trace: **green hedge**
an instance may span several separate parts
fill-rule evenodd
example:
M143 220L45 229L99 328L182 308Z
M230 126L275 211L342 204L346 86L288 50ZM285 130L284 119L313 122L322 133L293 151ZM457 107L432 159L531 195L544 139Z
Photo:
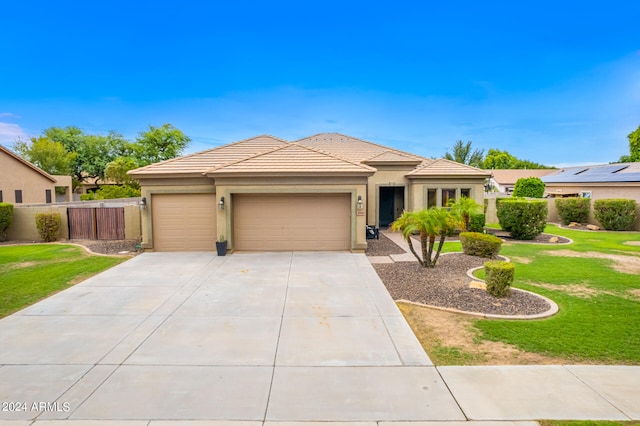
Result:
M547 222L548 206L546 200L529 200L528 199L502 199L497 205L497 214L501 228L509 233L513 238L521 240L531 240L543 232Z
M7 237L7 231L12 222L13 218L13 205L8 203L0 203L0 241L6 241Z
M58 240L60 232L61 224L61 217L59 213L37 213L35 218L36 222L36 226L41 237L45 242L49 242Z
M636 208L636 201L628 199L602 199L594 201L594 216L605 230L624 231L632 230L637 215Z
M486 215L483 213L472 213L470 216L469 231L483 233L486 222Z
M514 278L515 267L513 263L504 261L495 261L488 261L484 263L485 273L485 280L488 293L495 297L504 297L510 295L510 288Z
M526 178L519 178L516 182L512 196L516 197L520 197L541 198L544 196L545 184L540 178L536 177L530 177Z
M491 258L496 257L499 253L501 248L502 240L495 236L488 234L473 232L463 232L459 235L463 251L467 255Z
M584 223L588 221L590 209L590 198L583 198L571 197L569 198L555 198L555 205L557 209L559 217L564 225L570 224L571 222Z

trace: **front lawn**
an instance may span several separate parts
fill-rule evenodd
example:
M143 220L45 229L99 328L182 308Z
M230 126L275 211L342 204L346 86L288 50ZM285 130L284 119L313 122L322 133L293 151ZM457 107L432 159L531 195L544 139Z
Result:
M549 225L545 232L572 238L575 243L568 245L543 245L516 243L504 244L501 253L509 257L516 265L515 286L544 295L555 301L560 306L560 313L545 320L529 321L479 320L474 323L482 339L508 343L526 351L567 358L579 362L626 364L640 364L640 249L638 233L573 231Z
M0 318L8 315L47 297L102 271L126 260L125 258L90 255L78 246L58 244L35 244L31 245L10 245L0 246Z

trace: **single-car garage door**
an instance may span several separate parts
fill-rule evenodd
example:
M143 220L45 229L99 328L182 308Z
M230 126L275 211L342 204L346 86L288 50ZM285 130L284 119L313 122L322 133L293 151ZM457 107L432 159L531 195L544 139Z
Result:
M215 194L153 194L151 198L153 237L154 251L214 251L216 236L216 205Z
M276 194L272 195L238 194L233 196L234 249L241 250L280 251L289 250L332 251L350 249L350 231L351 227L350 210L350 194Z

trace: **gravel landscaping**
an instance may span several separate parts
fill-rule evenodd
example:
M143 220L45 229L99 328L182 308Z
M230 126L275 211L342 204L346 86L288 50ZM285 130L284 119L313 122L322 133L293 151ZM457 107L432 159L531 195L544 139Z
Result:
M550 307L546 301L529 293L513 290L509 296L504 298L496 298L488 294L485 290L468 287L472 279L467 276L467 271L472 268L482 266L487 259L458 253L441 254L436 268L424 268L416 262L401 262L373 265L394 300L406 300L444 308L450 308L468 312L499 315L531 315L546 312ZM373 256L396 254L384 251L384 247L397 246L381 233L380 240L369 240L366 254Z

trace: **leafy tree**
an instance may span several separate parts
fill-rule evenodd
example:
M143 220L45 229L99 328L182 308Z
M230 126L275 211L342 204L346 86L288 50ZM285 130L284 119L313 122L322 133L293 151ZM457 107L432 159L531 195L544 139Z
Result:
M640 124L637 129L629 134L627 137L629 141L629 147L630 155L626 156L622 156L618 162L640 162Z
M106 135L88 135L78 128L73 126L69 126L64 128L57 127L53 127L43 130L45 136L53 141L61 143L69 152L76 154L76 159L73 165L72 173L76 184L87 179L104 179L104 172L107 164L120 156L130 154L132 151L131 144L119 134L112 131Z
M139 182L127 174L127 172L138 167L137 163L133 158L125 157L119 157L106 165L105 172L105 178L110 181L112 181L120 185L127 185L137 189L140 188Z
M96 192L81 195L81 201L95 200L110 199L125 198L140 197L141 193L140 189L127 185L103 185Z
M443 158L476 167L481 167L483 160L484 150L482 149L471 150L472 141L468 141L465 143L460 140L453 145L452 153L446 152Z
M137 138L134 145L135 156L140 166L148 165L153 163L170 159L180 155L192 140L181 131L170 124L164 124L159 127L149 126L149 130L145 132L141 132Z
M14 145L14 149L23 157L49 174L58 175L67 175L72 173L74 164L77 157L76 153L67 151L62 143L51 140L44 136L30 138L29 141L20 140Z
M456 227L457 223L456 219L446 209L432 208L419 211L406 211L395 221L391 225L393 231L401 231L409 246L411 252L416 258L421 266L431 268L435 267L443 246L447 234ZM421 256L417 254L410 237L415 233L419 233L421 248ZM438 245L434 255L435 241L438 236L440 237Z
M544 196L545 184L540 178L536 177L528 177L526 178L519 178L516 182L512 196L515 197L520 197L541 198Z
M508 152L490 148L482 163L482 168L485 169L549 169L550 167L537 163L526 160L522 160L517 158Z

